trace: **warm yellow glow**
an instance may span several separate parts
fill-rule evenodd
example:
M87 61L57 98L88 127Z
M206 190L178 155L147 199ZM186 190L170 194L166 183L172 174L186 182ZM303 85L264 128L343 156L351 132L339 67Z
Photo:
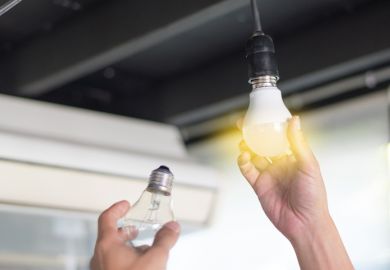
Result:
M286 133L287 125L286 121L283 123L273 123L258 125L251 126L247 126L243 128L243 136L248 147L259 156L268 157L274 157L279 156L285 154L289 152L289 144Z

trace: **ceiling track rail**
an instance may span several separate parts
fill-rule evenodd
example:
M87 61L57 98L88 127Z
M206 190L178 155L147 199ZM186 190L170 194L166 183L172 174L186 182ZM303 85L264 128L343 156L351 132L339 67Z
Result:
M4 4L0 6L0 16L4 15L5 13L9 11L22 1L23 0L11 0L9 1Z
M293 110L298 111L313 104L319 103L325 100L329 100L346 94L352 94L357 91L364 89L368 90L374 90L383 85L390 82L390 66L388 66L383 68L363 73L320 86L321 87L312 88L303 92L289 95L285 99L286 104Z

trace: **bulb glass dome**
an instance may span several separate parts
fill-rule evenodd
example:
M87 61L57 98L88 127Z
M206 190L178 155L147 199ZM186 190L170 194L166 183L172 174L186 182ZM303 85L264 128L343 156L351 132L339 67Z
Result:
M151 244L155 234L165 223L174 220L174 215L171 206L171 196L159 193L156 193L145 190L140 198L124 217L123 222L123 229L130 235L137 235L135 240L132 241L134 245Z
M268 157L275 157L280 156L289 152L289 143L287 137L287 122L290 117L291 119L291 114L283 102L281 92L277 87L262 87L260 88L254 89L250 95L250 104L244 120L243 129L243 136L246 143L251 150L259 156Z
M166 223L174 220L174 216L172 208L171 195L173 176L168 167L164 166L161 166L157 169L152 171L149 180L149 184L138 200L120 222L120 227L129 235L131 239L135 237L131 242L131 244L136 246L143 245L151 245L155 235L160 228Z

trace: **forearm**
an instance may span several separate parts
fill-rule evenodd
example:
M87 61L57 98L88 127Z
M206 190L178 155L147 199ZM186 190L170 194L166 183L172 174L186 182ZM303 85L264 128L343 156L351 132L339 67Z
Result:
M291 242L297 255L300 267L303 270L310 270L314 269L319 270L337 270L341 269L346 270L350 270L354 269L335 225L330 216L320 224L318 224L313 228L305 230L302 234L291 240Z

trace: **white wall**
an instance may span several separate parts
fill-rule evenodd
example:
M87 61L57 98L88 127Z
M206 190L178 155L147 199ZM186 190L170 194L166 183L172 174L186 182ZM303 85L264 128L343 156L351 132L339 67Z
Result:
M390 214L389 185L390 179L387 164L390 157L386 157L389 139L387 103L387 95L384 91L380 93L341 103L302 115L304 129L321 164L328 192L331 212L338 226L356 268L368 270L390 269ZM267 219L260 207L257 199L236 167L237 146L241 135L237 132L219 136L191 147L190 153L202 162L213 165L221 170L225 176L220 181L220 194L214 218L208 230L182 237L174 251L170 263L170 269L222 269L227 270L232 269L299 269L291 246Z

